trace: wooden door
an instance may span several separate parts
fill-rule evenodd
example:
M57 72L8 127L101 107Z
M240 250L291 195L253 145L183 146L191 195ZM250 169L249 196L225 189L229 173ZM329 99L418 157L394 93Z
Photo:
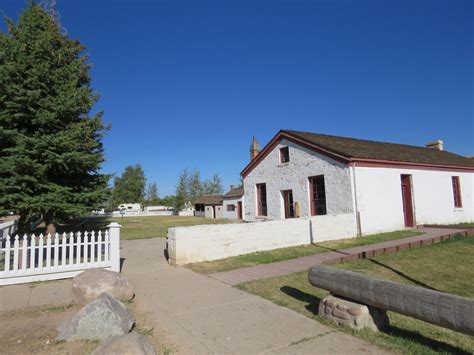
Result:
M294 218L294 208L293 199L292 190L285 190L287 191L283 191L284 206L285 214L285 218Z
M412 198L411 175L401 175L401 185L402 197L403 207L405 226L408 227L414 227L413 203Z
M237 206L237 217L238 219L242 219L242 202L240 201L238 201Z

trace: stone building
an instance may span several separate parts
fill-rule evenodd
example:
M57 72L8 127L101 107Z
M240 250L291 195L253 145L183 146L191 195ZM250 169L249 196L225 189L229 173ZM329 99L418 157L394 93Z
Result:
M425 147L379 142L297 131L281 130L273 138L259 153L255 136L251 146L251 160L241 173L244 186L244 221L275 220L299 217L303 218L326 215L353 214L358 234L367 234L400 229L423 224L444 224L474 221L474 160L443 150L443 141L430 142Z

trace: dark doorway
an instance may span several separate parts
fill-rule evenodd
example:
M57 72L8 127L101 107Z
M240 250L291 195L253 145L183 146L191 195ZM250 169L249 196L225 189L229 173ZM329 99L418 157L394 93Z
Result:
M242 202L240 201L238 201L237 208L237 217L238 219L242 219Z
M411 175L401 175L401 187L402 195L403 207L405 226L408 227L414 227L413 203L412 196Z
M285 214L285 218L294 218L294 210L293 197L292 190L285 190L287 191L283 191L284 206Z

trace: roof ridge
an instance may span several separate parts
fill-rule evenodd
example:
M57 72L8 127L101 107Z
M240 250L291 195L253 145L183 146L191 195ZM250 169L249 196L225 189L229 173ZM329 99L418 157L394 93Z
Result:
M389 142L377 140L371 140L367 139L357 138L342 136L333 135L306 131L302 131L282 129L281 131L287 133L298 133L309 134L328 137L333 138L339 138L357 141L361 141L373 143L389 144L399 146L404 146L412 148L428 149L433 150L433 148L429 148L424 146L411 145L409 144ZM441 152L458 155L458 156L462 156L461 155L445 150L443 150L439 152ZM324 146L324 144L320 145Z

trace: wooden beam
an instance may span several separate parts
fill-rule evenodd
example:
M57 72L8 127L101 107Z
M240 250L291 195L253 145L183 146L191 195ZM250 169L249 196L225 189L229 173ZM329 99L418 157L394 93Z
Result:
M357 302L409 316L443 327L468 334L474 336L474 300L467 298L419 287L405 285L329 266L320 265L310 268L308 275L309 282L316 287L328 290L335 295L344 297Z

